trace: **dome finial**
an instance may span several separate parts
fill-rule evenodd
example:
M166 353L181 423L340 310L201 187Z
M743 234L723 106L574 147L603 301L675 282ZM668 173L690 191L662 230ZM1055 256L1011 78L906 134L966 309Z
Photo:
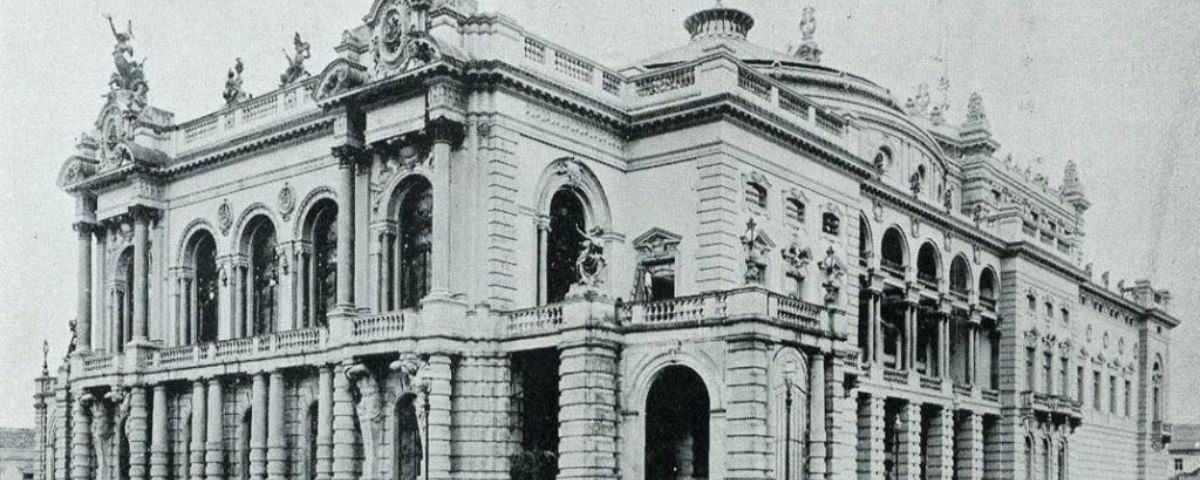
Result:
M694 13L685 20L685 27L690 34L693 41L706 38L726 38L744 40L748 32L754 26L754 20L749 14L741 10L724 6L721 0L716 0L713 7Z

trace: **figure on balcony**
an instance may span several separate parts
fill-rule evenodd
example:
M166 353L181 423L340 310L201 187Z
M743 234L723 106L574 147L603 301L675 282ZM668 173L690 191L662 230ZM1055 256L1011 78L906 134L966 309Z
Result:
M311 57L310 44L303 41L299 33L296 32L293 40L295 52L294 57L287 54L286 50L283 52L288 61L288 67L281 76L281 87L285 87L294 83L304 77L310 74L304 67L304 61Z
M576 267L579 279L578 284L587 287L600 287L603 282L601 276L606 266L604 255L603 237L606 231L601 227L594 227L586 232L579 230L583 238L579 255L576 262Z
M127 24L126 31L122 32L117 30L110 14L103 14L104 18L108 20L112 32L117 42L112 53L116 70L111 77L109 84L113 91L127 91L132 93L132 97L126 106L129 110L140 111L146 104L146 94L148 90L148 86L145 80L143 68L146 60L139 62L133 59L134 49L130 41L133 39L131 19Z
M832 245L827 248L826 257L818 264L824 275L825 279L822 285L826 291L825 300L825 304L832 304L837 302L842 282L845 272L845 268L841 259L836 255L834 247Z

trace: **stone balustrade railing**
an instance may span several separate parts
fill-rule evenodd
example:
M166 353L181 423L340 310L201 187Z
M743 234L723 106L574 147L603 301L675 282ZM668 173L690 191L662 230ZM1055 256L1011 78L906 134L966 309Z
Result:
M562 326L564 321L562 304L554 304L508 312L504 314L506 323L506 331L511 336L521 336L535 334L551 333L556 331Z
M311 92L319 78L314 76L290 86L279 89L260 96L231 105L206 115L181 124L176 127L175 147L177 156L217 144L224 140L245 134L263 127L299 117L301 112L309 110L317 111Z
M821 315L825 311L824 307L755 287L646 302L632 302L622 305L617 311L617 320L624 326L668 326L710 321L716 322L754 316L763 317L768 321L788 326L801 326L813 329L822 329Z
M404 333L410 316L416 315L415 313L402 311L395 311L356 317L351 322L351 336L355 339L374 339L393 338Z

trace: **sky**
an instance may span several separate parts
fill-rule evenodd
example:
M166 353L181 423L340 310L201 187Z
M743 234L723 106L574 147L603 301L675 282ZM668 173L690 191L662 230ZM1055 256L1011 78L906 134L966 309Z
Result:
M1200 422L1200 412L1190 400L1200 393L1200 330L1195 313L1200 307L1200 204L1196 182L1200 179L1200 31L1200 2L1189 0L1065 0L1050 2L1035 0L724 0L756 17L750 41L781 50L799 37L798 22L803 5L815 6L824 64L872 79L904 100L923 82L933 86L933 101L949 103L948 121L961 122L970 92L981 92L1001 152L1059 182L1065 161L1074 158L1093 206L1087 215L1085 250L1097 273L1111 270L1113 281L1149 277L1175 294L1173 311L1184 323L1172 334L1170 409L1173 422ZM219 108L225 73L239 56L245 64L244 87L258 95L274 88L287 63L283 53L297 30L314 48L307 68L315 73L336 56L332 50L343 30L359 25L371 0L242 2L205 0L174 3L102 0L93 2L61 2L50 16L43 2L0 1L0 119L0 426L32 427L33 378L40 372L42 339L50 342L52 370L69 342L68 320L74 317L76 255L72 199L55 186L56 175L81 132L90 129L98 114L112 69L112 35L102 13L111 13L120 26L132 19L137 59L145 57L151 105L175 112L177 123ZM604 64L618 67L687 42L683 19L714 0L568 2L535 0L480 0L481 11L501 11L532 31ZM950 80L945 93L935 87L943 74Z

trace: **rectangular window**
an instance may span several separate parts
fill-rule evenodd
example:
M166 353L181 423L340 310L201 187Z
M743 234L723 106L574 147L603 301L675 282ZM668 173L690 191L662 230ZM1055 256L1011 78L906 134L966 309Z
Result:
M1101 410L1101 373L1098 371L1093 371L1093 408L1097 410Z
M1182 471L1183 469L1183 459L1177 458L1175 459L1174 460L1174 467L1175 471Z
M1131 383L1128 379L1124 383L1124 414L1127 418L1131 416L1131 404L1130 400L1131 396Z
M1118 410L1117 401L1117 381L1115 376L1110 376L1109 393L1109 410L1111 414L1116 414Z
M1047 319L1053 318L1053 304L1049 302L1047 302L1043 305L1045 305L1045 314Z
M1036 374L1036 349L1033 347L1027 347L1026 372L1027 376L1026 381L1026 389L1030 391L1034 390L1036 386L1035 380Z
M1076 401L1082 406L1085 396L1084 383L1085 379L1084 374L1084 367L1080 366L1076 368Z
M1070 319L1070 311L1065 308L1061 310L1061 314L1062 320L1065 323L1069 323Z

